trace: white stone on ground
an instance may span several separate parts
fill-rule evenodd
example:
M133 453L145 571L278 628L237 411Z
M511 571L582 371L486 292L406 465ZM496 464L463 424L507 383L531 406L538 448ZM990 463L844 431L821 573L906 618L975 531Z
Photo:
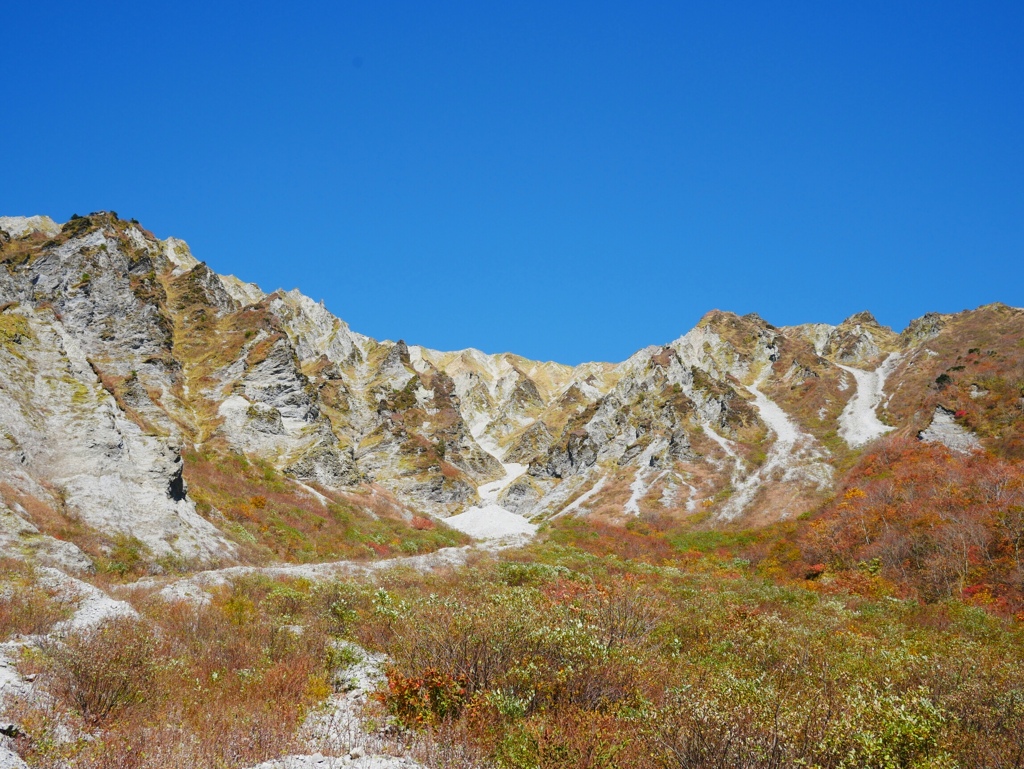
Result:
M107 620L122 617L138 617L134 608L126 602L114 599L97 587L68 575L57 569L44 567L39 569L40 584L54 587L61 591L65 597L76 602L77 606L72 617L55 625L52 632L58 634L91 628Z
M505 540L511 538L533 537L537 530L537 526L532 524L523 517L496 505L488 505L484 507L474 506L459 514L443 520L447 525L477 539L488 540Z
M19 642L8 642L0 645L0 703L9 696L19 696L25 694L28 690L28 684L18 671L16 667L16 663L24 645Z
M0 746L0 769L28 769L28 765L15 753L7 747Z
M424 572L442 568L463 566L471 548L467 546L444 548L417 556L403 556L377 561L359 561L345 560L311 564L286 564L262 567L248 566L236 566L197 572L164 585L157 594L162 600L171 601L181 600L196 603L210 600L205 588L226 584L233 579L250 574L260 574L272 577L289 577L315 581L336 579L402 567ZM137 589L146 589L158 586L164 582L158 578L146 577L128 586Z
M329 757L318 754L290 756L265 762L250 768L254 769L411 769L423 766L407 758L380 755L353 757L346 756L338 757Z
M310 714L303 726L301 737L312 753L288 756L262 763L251 769L333 769L343 767L359 769L415 769L421 765L407 757L387 755L385 751L395 747L378 733L368 733L362 719L362 710L368 695L376 689L384 679L383 669L386 659L385 655L370 653L353 643L341 640L338 645L357 657L357 662L336 673L336 679L345 690L331 696L323 707Z

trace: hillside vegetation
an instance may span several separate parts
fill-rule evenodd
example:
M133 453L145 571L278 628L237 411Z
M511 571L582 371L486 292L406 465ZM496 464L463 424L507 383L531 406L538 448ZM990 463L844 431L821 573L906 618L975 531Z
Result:
M425 573L393 569L374 578L327 582L253 576L232 579L202 604L171 602L142 590L123 594L139 609L139 619L114 619L23 655L20 670L36 674L37 695L7 710L25 733L14 744L31 766L247 766L283 753L310 750L299 725L334 691L342 691L351 657L339 640L387 655L386 678L365 707L370 724L393 723L376 749L436 766L561 767L1020 767L1024 748L1024 636L1020 623L997 616L978 595L922 601L872 567L788 579L766 558L758 562L732 554L766 546L748 534L712 535L635 525L627 531L576 521L552 527L546 540L496 558L482 554L466 567ZM349 752L352 741L312 743L319 750ZM68 726L90 737L66 742Z

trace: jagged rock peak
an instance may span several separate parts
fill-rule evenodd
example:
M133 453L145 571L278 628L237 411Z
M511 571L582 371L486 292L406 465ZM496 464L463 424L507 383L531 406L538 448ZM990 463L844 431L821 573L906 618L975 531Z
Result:
M931 312L911 321L901 335L910 342L917 342L926 340L937 336L945 325L948 316L939 313Z
M855 324L868 325L872 325L876 326L880 325L871 312L865 310L853 314L843 321L840 325L851 325Z
M410 355L408 346L404 340L400 339L395 343L395 349L402 363L406 365L410 365Z
M823 356L841 364L870 368L878 364L886 354L897 351L901 346L899 336L889 327L880 325L871 312L863 311L852 315L837 326L829 335L828 341L821 353Z
M755 312L751 312L742 316L742 319L755 323L764 327L774 329L775 327Z
M189 272L201 263L192 254L188 245L185 241L172 237L168 237L163 243L163 253L173 266L173 274L178 275Z
M6 216L0 217L0 229L13 238L19 238L34 232L38 232L51 237L59 233L62 225L55 223L51 218L46 216L35 215L26 217L22 216Z

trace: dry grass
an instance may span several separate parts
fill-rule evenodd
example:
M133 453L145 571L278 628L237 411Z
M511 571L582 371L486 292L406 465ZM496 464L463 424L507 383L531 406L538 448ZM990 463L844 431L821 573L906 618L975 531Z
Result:
M669 518L648 517L624 528L570 519L549 527L550 538L499 558L481 553L465 568L425 574L397 569L363 580L319 584L251 575L215 590L207 604L166 603L140 593L134 599L143 619L113 623L46 645L22 665L38 674L39 695L11 713L26 732L17 749L34 767L241 767L304 749L302 719L331 693L331 672L339 662L331 639L348 638L391 657L389 681L380 692L377 724L389 712L402 726L358 739L369 748L413 757L430 767L691 767L1011 766L1023 747L1024 715L1006 693L1024 689L1020 629L958 602L935 607L892 599L891 590L864 587L880 578L864 573L862 586L788 579L782 571L767 580L737 552L759 552L763 563L782 556L771 536L792 540L793 532L687 532ZM67 739L68 729L90 735L88 740ZM124 669L141 671L125 684Z
M33 767L75 767L243 767L296 750L298 729L305 714L330 693L329 630L339 628L339 594L298 582L274 581L253 577L218 590L207 605L143 603L141 619L117 619L49 641L23 663L24 672L37 672L36 695L17 704L12 712L27 735L18 740L18 750ZM91 736L85 740L68 737L69 731Z
M467 542L467 537L439 523L429 528L411 525L412 516L393 496L379 486L369 486L361 493L319 489L320 496L316 496L284 476L268 463L251 462L241 455L208 450L202 453L184 452L185 476L198 510L226 530L241 546L244 560L254 564L273 561L312 562L347 559L371 559L401 554L416 554ZM215 511L219 511L228 521L218 520Z
M1024 311L999 305L991 305L945 318L938 334L922 344L931 354L922 349L912 358L906 359L892 376L892 382L901 381L903 385L895 391L887 407L896 420L909 425L905 432L911 436L926 426L937 404L956 412L958 422L980 435L989 449L1002 456L1019 459L1024 458L1024 375L1020 362L1024 356Z
M124 710L144 701L153 684L156 639L148 625L134 618L121 617L59 639L49 639L41 646L47 661L47 671L51 680L50 690L60 700L74 709L88 725L98 725L107 722Z
M68 599L57 589L44 588L39 582L37 572L32 565L18 558L0 558L0 641L19 635L34 635L48 632L55 624L70 617L74 609L74 602Z
M1021 714L999 693L1024 684L1018 631L954 605L937 633L931 610L841 592L822 599L799 583L785 588L753 577L729 557L665 547L659 557L649 550L645 563L664 562L659 569L628 558L624 537L610 530L586 554L571 547L572 535L519 554L534 561L477 565L473 575L425 576L388 585L368 606L358 607L357 633L364 643L390 653L395 665L381 700L433 750L419 753L429 766L446 766L445 741L454 740L464 756L502 767L686 767L1008 766L1021 751ZM721 537L688 542L712 550L731 550L744 539ZM633 547L640 549L666 532L633 529ZM905 640L913 636L915 652L907 654Z

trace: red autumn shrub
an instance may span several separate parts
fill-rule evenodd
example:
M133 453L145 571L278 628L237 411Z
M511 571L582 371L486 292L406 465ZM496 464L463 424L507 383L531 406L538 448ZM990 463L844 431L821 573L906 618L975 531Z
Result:
M840 570L856 568L880 574L896 584L905 585L928 600L960 595L969 585L985 584L993 595L1001 596L1008 608L1015 610L1024 605L1024 463L1003 460L979 451L968 455L952 453L941 446L910 440L892 440L867 453L849 475L846 487L816 520L812 521L800 541L805 562L825 562Z

